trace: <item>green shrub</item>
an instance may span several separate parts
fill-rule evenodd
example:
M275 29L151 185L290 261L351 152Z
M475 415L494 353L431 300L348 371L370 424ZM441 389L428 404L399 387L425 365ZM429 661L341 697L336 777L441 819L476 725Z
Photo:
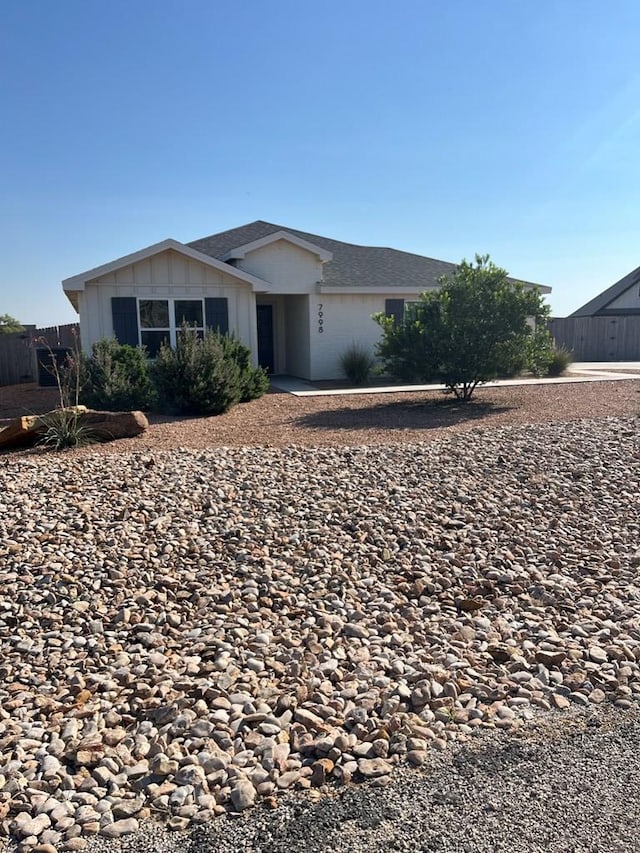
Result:
M186 325L178 331L176 348L162 345L152 369L152 375L157 391L161 409L183 414L212 415L224 413L237 403L255 398L263 394L268 388L268 380L264 371L251 365L249 349L235 339L209 330L202 339Z
M375 359L368 349L362 345L354 342L347 349L340 357L340 365L343 372L348 379L355 385L361 385L367 382L375 365Z
M254 367L251 362L251 350L233 336L226 335L221 337L224 350L224 357L233 361L237 364L240 370L240 379L241 393L240 402L247 402L260 397L268 391L270 382L266 370L261 367Z
M91 356L83 358L81 382L80 401L91 408L102 410L145 410L152 407L156 397L150 374L145 348L121 345L114 339L104 339L93 344Z
M554 349L553 339L549 331L544 325L540 325L534 331L529 338L527 343L526 360L526 367L535 377L549 376L548 371L553 359Z
M566 370L573 360L573 352L563 347L558 347L554 346L553 348L551 360L547 369L547 375L551 377L561 376Z
M546 321L549 311L537 288L528 288L509 279L506 271L493 264L487 256L476 255L475 265L463 260L452 276L439 278L440 290L425 292L401 321L380 314L373 316L382 328L382 336L376 350L385 370L401 379L426 381L433 376L459 399L470 400L477 386L497 378L517 372L526 361L528 342L532 335L529 318L533 318L540 325Z
M381 361L383 370L397 380L407 383L424 383L438 380L439 357L431 331L440 321L440 305L434 301L421 299L419 303L414 303L401 322L397 322L393 317L377 314L372 317L382 328L383 332L381 339L376 345L376 353Z

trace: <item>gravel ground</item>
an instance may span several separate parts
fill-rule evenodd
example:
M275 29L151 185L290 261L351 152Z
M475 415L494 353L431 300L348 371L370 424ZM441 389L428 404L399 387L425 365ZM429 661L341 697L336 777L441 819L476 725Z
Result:
M357 853L555 853L633 853L640 850L640 722L637 712L600 711L538 717L521 736L488 736L434 758L427 769L398 771L391 785L379 790L364 786L337 791L315 803L301 797L285 797L277 811L256 810L246 817L226 818L186 833L172 834L155 825L116 844L97 839L87 849L93 853L236 853L329 853L336 850Z
M573 384L479 388L470 404L459 404L439 392L297 398L285 393L271 393L258 400L236 407L222 417L174 419L150 415L150 429L142 436L105 445L95 450L104 454L125 453L138 450L169 450L178 447L198 449L211 447L252 445L269 447L404 444L427 441L455 432L520 424L575 420L581 418L637 415L640 408L640 380ZM31 385L0 387L0 420L49 410L56 405L56 391Z
M416 428L420 443L401 442L394 418L354 432L359 446L163 448L199 421L162 422L147 438L68 454L23 453L0 458L0 814L0 831L37 853L72 851L254 850L629 851L637 850L640 670L640 449L636 382L584 385L573 399L575 417L586 393L595 415L604 402L590 391L600 386L609 416L572 420L568 407L549 421L556 388L526 397L531 422L499 427L486 414L469 429L469 415L436 429ZM405 400L402 411L450 412L458 408ZM294 422L297 399L271 395L259 403L270 413L279 397ZM370 407L355 405L346 411L358 421ZM503 414L516 417L513 388ZM326 426L333 445L344 431Z

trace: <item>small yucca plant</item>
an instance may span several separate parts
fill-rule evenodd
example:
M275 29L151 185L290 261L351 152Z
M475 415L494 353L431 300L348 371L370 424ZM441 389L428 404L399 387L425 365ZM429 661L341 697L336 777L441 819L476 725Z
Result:
M92 430L81 423L79 413L71 409L59 409L44 416L45 431L37 444L51 450L60 450L88 445L96 442L96 437Z
M352 343L340 358L340 365L343 372L350 382L356 385L361 385L367 382L375 365L375 360L372 354L365 346L356 343Z
M573 352L563 347L556 347L554 346L551 358L551 360L547 369L547 376L554 377L561 376L573 361Z

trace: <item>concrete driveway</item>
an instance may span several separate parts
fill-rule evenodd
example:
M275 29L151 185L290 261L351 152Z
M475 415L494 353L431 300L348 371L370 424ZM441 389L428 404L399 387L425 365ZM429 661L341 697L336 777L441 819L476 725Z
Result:
M487 383L481 387L494 387L539 384L559 384L604 381L616 381L634 379L640 379L640 361L632 362L578 362L571 364L564 376L551 378L521 377ZM274 376L271 380L271 386L276 389L290 393L296 396L333 396L367 394L376 394L443 390L444 386L440 384L406 385L321 389L314 387L313 383L290 376Z

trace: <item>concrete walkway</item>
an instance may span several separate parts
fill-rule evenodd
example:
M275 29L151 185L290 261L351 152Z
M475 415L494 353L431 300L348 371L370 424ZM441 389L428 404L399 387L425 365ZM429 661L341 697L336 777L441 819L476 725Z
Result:
M606 381L616 381L634 379L640 379L640 362L578 362L572 364L564 376L551 378L522 377L485 383L482 387L495 387L525 385L560 384ZM271 380L271 387L300 397L319 396L338 396L364 394L377 394L444 390L443 384L403 385L325 389L317 389L311 382L293 377L285 376L274 376Z

